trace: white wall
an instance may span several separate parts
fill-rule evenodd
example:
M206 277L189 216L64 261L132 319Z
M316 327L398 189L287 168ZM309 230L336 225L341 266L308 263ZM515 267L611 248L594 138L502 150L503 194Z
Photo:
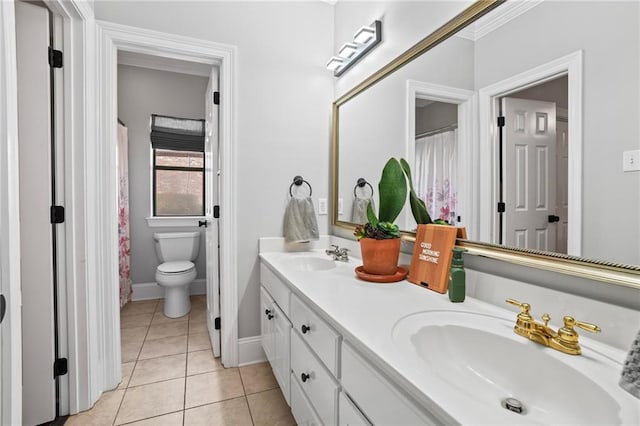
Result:
M636 2L593 2L545 2L476 42L476 88L482 88L518 73L582 49L584 53L583 191L583 205L581 209L583 217L583 256L636 265L640 264L640 172L622 172L622 154L624 150L640 149L640 130L637 119L640 114L639 92L640 53L640 3Z
M458 106L459 105L441 102L435 102L424 107L416 107L415 127L415 131L417 135L421 133L440 129L447 126L457 124L458 120Z
M258 238L262 236L282 235L282 219L289 186L294 176L300 174L313 185L313 199L328 198L329 165L330 116L333 93L332 74L325 69L326 60L333 54L333 6L323 2L110 2L95 2L96 19L103 20L234 45L238 48L236 75L237 87L236 111L238 168L237 175L239 225L237 242L239 311L239 338L259 335L259 295ZM328 233L328 216L319 218L319 233Z
M209 78L122 65L118 65L118 117L127 125L129 140L129 188L131 255L131 278L135 288L135 284L155 282L155 270L159 263L154 249L153 232L173 232L198 231L198 227L188 228L149 228L146 220L151 214L150 195L151 191L149 122L151 114L156 114L199 119L205 117L205 92ZM196 264L199 278L206 278L205 241L204 235L200 242L200 252Z

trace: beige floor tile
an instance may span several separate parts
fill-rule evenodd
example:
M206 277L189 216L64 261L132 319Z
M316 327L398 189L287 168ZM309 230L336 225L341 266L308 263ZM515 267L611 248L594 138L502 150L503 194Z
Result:
M208 333L208 330L206 321L198 321L190 320L189 323L189 327L188 334Z
M126 316L143 314L154 313L157 306L159 300L157 299L155 300L141 301L129 302L121 309L120 314L122 316Z
M234 368L216 371L187 377L185 402L186 408L191 408L197 406L216 402L237 397L244 396L244 392L238 370Z
M129 388L127 389L117 416L115 424L121 424L148 418L178 411L184 409L184 378L161 382Z
M248 402L253 421L255 426L292 426L296 424L289 407L286 402L279 388L263 392L247 395Z
M163 310L158 308L153 316L151 323L155 325L156 324L165 324L173 322L177 322L184 321L189 319L189 314L187 314L181 317L177 318L170 318L164 315Z
M199 310L198 309L194 310L192 308L192 310L189 317L191 321L200 322L206 321L207 319L207 311L203 309Z
M246 394L250 394L272 389L278 388L278 384L272 371L271 366L268 362L264 362L239 368L240 373L245 391Z
M131 375L132 372L136 363L134 362L126 362L122 364L122 379L117 389L124 389L128 386Z
M211 345L210 338L208 333L197 333L188 335L188 352L200 351L201 350L211 349Z
M129 342L121 344L121 361L125 363L130 362L135 362L140 354L140 351L143 345L143 340L138 342Z
M139 359L147 359L183 353L187 352L187 336L182 336L168 337L149 341L145 341L140 352Z
M252 426L252 421L246 398L240 397L241 398L232 399L198 407L186 410L184 416L184 426L216 425L217 426Z
M220 370L224 368L221 363L220 358L214 358L213 354L211 350L203 350L201 351L189 352L187 359L187 375L193 375L213 371Z
M183 426L183 411L179 411L174 413L173 413L155 417L131 423L128 423L128 425L143 426Z
M104 392L92 409L80 413L69 417L65 423L65 425L74 426L103 426L112 425L117 413L126 390L114 390L116 391Z
M148 327L154 315L153 313L143 313L145 314L129 315L121 316L120 321L120 325L121 329L137 327Z
M129 342L136 341L134 342L144 341L146 335L149 327L147 326L143 326L141 327L137 327L121 329L121 342Z
M179 336L186 335L188 332L189 322L185 320L185 321L174 322L170 322L162 324L150 325L146 338L146 340L153 340L161 338Z
M172 379L184 377L186 368L186 354L181 354L149 359L141 360L137 362L129 384L130 387Z

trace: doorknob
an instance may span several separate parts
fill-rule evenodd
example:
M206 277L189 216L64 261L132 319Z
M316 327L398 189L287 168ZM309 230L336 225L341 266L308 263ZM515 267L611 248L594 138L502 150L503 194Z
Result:
M206 220L202 221L198 221L198 225L199 227L203 227L204 226L206 228L208 224L208 221Z
M0 323L2 323L4 317L6 312L6 300L4 296L0 294Z
M559 222L560 220L559 216L553 215L548 215L548 222L550 223Z

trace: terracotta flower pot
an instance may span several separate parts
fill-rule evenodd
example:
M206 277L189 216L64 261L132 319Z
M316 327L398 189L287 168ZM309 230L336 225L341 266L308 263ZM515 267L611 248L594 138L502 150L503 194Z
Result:
M377 240L370 238L361 238L360 243L363 265L363 269L366 273L376 275L391 275L397 272L401 239L397 238Z

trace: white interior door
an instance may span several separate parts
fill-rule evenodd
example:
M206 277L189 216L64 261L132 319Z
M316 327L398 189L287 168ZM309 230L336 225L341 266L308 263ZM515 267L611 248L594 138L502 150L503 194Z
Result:
M549 251L555 251L557 222L551 222L550 216L556 216L556 110L555 103L511 98L502 98L502 108L505 124L503 131L504 177L505 210L503 223L504 243L510 246Z
M15 5L18 90L18 111L21 247L23 366L23 425L39 424L53 420L56 415L56 397L53 367L55 353L52 226L50 222L51 190L51 124L50 71L48 62L49 30L49 13L46 8L19 1Z
M556 245L555 252L567 254L568 224L568 145L569 141L568 128L568 122L564 119L557 118L556 125L556 143L557 169L556 214L559 218L559 222L557 222Z
M205 213L207 224L205 229L206 239L206 270L207 302L207 316L208 328L214 356L219 357L221 353L220 344L220 329L215 328L216 318L220 318L219 269L219 221L214 212L214 207L219 204L219 136L218 105L214 103L214 93L218 93L218 68L213 66L205 96L206 129L205 138Z

